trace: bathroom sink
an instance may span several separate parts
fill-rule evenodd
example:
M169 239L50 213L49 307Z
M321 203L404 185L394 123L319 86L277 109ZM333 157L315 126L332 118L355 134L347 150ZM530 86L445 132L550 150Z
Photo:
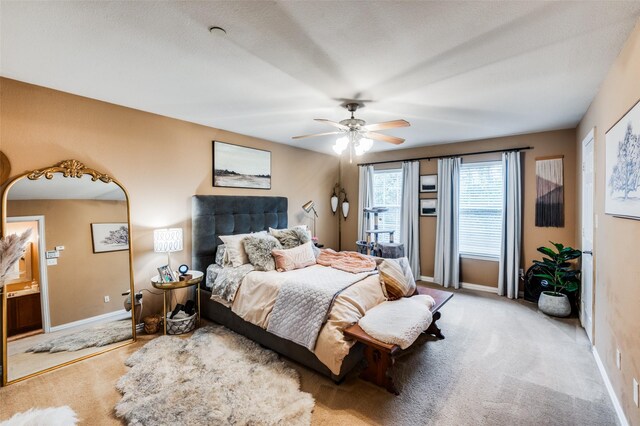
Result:
M24 296L32 294L40 293L39 285L35 287L27 288L20 290L12 291L7 293L7 298L11 298Z

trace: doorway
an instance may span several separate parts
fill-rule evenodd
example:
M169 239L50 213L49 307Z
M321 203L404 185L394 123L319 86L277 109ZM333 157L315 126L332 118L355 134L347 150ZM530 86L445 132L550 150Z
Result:
M11 293L16 306L16 312L20 314L19 323L13 326L20 329L20 334L27 329L26 335L30 334L28 329L35 327L36 316L40 323L38 328L46 333L50 332L50 318L49 314L47 269L45 255L46 250L45 235L45 216L36 216L7 217L7 233L22 233L28 228L32 229L28 253L25 253L25 264L30 264L21 278L16 279L13 287L8 289L7 299Z
M582 142L582 202L581 217L582 228L581 232L582 238L582 249L581 296L580 319L590 341L594 344L593 335L593 291L594 287L593 282L593 250L594 228L594 128Z

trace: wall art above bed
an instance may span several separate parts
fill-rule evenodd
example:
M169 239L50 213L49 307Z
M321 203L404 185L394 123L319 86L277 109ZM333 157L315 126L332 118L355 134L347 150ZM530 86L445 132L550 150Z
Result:
M227 187L271 190L271 151L257 149L215 141L213 141L213 187Z
M606 170L605 213L612 215L636 219L640 219L640 101L638 101L623 117L606 132L606 157L605 164Z

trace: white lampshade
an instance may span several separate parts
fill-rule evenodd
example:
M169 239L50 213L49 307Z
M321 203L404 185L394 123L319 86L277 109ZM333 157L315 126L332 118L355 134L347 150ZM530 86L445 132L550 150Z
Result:
M334 152L336 152L339 156L348 146L349 142L349 138L345 136L344 136L337 139L335 144L333 147Z
M344 199L346 200L342 203L342 213L344 218L346 219L348 215L349 211L349 204L348 200Z
M154 230L154 252L175 252L183 250L183 235L182 228L172 228L168 229L160 229Z
M334 194L334 196L333 194L330 200L332 213L333 212L335 214L337 210L339 200L337 195Z

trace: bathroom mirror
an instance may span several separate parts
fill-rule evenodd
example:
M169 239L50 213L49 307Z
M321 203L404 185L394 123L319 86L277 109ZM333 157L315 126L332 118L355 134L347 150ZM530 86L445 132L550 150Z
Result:
M2 381L5 385L129 344L135 340L135 319L139 312L132 312L130 300L123 293L133 294L133 277L128 194L121 184L113 178L89 168L75 160L68 160L51 167L26 173L9 182L2 193L2 235L19 234L31 228L31 237L20 260L4 278L2 293L2 350L3 356Z

